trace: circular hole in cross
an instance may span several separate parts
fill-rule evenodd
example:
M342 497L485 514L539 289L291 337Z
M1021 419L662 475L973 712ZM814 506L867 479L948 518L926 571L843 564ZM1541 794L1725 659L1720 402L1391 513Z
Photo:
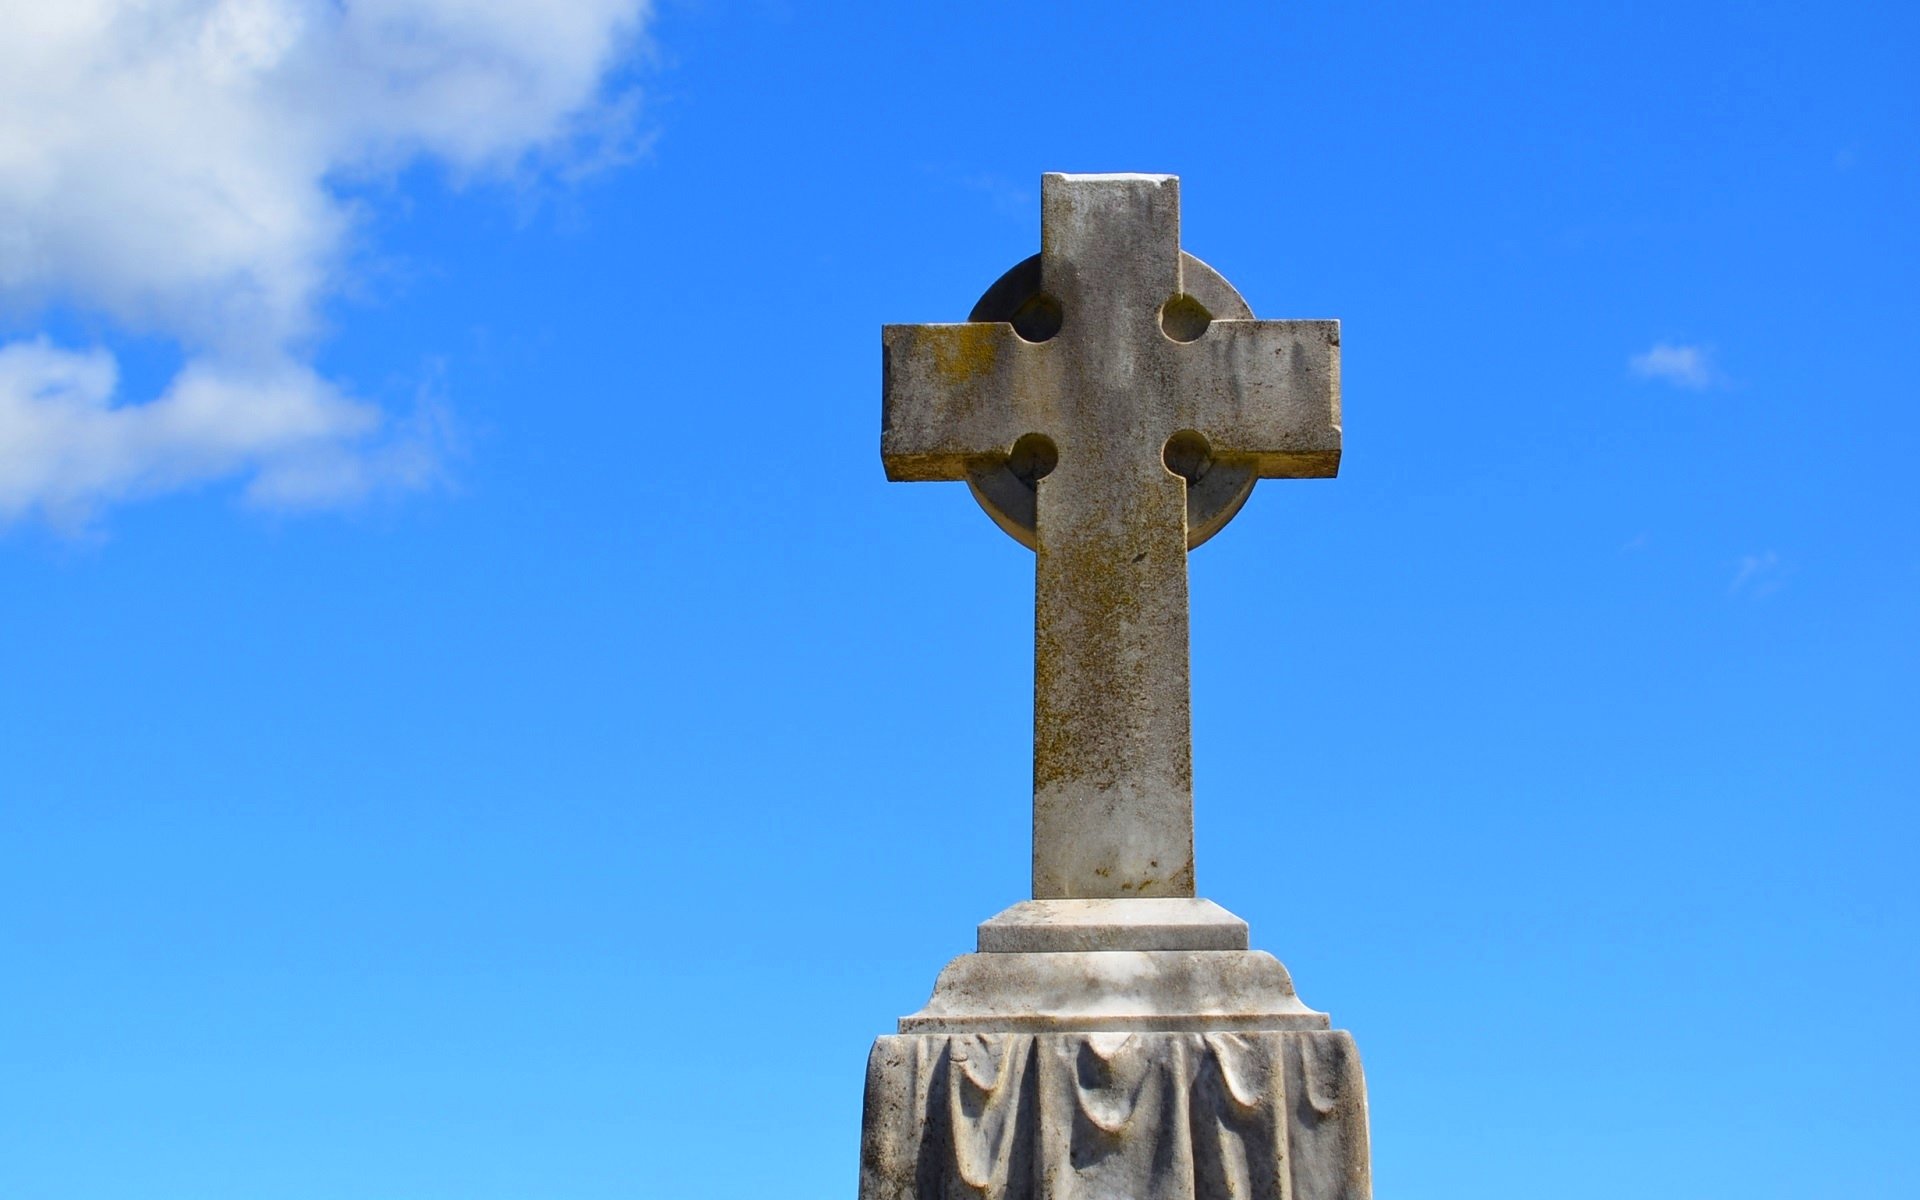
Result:
M1202 434L1192 430L1182 430L1169 437L1163 449L1163 461L1167 469L1192 484L1199 482L1212 464L1210 444Z
M1174 296L1163 305L1160 314L1161 327L1166 336L1177 342L1192 342L1204 335L1212 320L1212 314L1194 297L1184 294Z
M1063 323L1063 311L1057 300L1043 293L1036 293L1022 302L1012 315L1010 321L1018 335L1025 341L1036 343L1048 341L1059 332Z
M1008 457L1007 466L1019 481L1029 488L1035 488L1039 479L1052 472L1059 462L1057 449L1051 439L1039 433L1028 433L1016 441Z

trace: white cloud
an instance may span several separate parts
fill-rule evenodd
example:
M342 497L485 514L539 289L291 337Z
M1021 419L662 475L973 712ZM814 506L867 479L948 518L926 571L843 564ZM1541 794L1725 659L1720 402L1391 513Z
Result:
M138 404L115 404L118 372L113 358L106 350L67 351L38 338L0 346L0 521L16 518L36 508L59 525L81 524L95 505L199 484L250 468L255 472L250 491L262 498L342 499L368 491L371 481L353 472L354 451L374 440L385 420L377 409L348 399L306 367L283 360L250 371L211 359L190 361L159 398Z
M50 306L106 317L114 327L172 338L186 364L160 397L131 401L117 394L113 358L100 347L60 347L37 335L0 346L0 522L38 509L50 516L224 477L249 476L249 495L263 503L320 503L422 478L419 454L396 452L394 421L318 377L307 363L320 303L341 281L355 213L338 188L428 157L463 177L513 170L532 160L563 164L597 156L631 132L631 99L606 95L606 77L641 30L644 0L0 0L0 310L18 325Z
M1720 375L1712 363L1708 349L1694 345L1678 345L1660 342L1644 352L1631 357L1628 364L1630 371L1639 378L1660 380L1693 390L1704 390L1720 382Z
M1776 592L1784 582L1785 564L1776 551L1769 549L1759 553L1743 555L1739 560L1735 574L1729 585L1729 595L1745 594L1756 598Z

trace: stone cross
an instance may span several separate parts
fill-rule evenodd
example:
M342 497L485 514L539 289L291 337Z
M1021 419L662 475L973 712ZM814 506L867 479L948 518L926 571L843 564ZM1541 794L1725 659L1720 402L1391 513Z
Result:
M1194 896L1187 552L1232 517L1258 477L1332 477L1340 457L1338 321L1258 321L1227 282L1180 248L1178 179L1169 175L1045 175L1042 250L990 289L968 323L885 326L883 458L890 480L966 480L997 522L1036 551L1033 895L1037 899Z

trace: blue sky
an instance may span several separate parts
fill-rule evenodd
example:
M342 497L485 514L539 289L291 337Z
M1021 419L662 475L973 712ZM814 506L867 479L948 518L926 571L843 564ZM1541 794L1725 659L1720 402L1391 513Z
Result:
M1915 1022L1920 435L1915 383L1920 20L1895 4L910 6L249 0L43 6L12 0L0 68L0 1194L11 1200L446 1200L851 1194L865 1053L991 913L1027 894L1031 561L954 486L885 484L877 457L880 323L959 319L1001 270L1036 250L1043 170L1180 173L1186 241L1267 316L1342 319L1346 456L1337 481L1270 482L1191 563L1199 879L1358 1041L1369 1072L1377 1190L1384 1197L1913 1197L1920 1047Z

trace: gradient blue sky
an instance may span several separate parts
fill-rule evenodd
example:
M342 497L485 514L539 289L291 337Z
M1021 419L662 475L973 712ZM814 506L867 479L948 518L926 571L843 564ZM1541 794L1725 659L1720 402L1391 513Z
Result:
M1026 895L1032 562L953 486L885 484L877 456L881 322L961 319L986 283L1037 247L1041 171L1163 170L1183 176L1185 240L1267 316L1343 319L1346 458L1337 481L1263 484L1235 524L1192 558L1199 878L1362 1047L1381 1198L1888 1197L1920 1195L1916 712L1920 712L1920 418L1916 418L1920 20L1891 4L836 5L580 2L566 21L529 3L180 1L51 30L12 0L14 83L1 86L0 376L0 1195L10 1200L568 1200L852 1195L865 1053L993 911Z

